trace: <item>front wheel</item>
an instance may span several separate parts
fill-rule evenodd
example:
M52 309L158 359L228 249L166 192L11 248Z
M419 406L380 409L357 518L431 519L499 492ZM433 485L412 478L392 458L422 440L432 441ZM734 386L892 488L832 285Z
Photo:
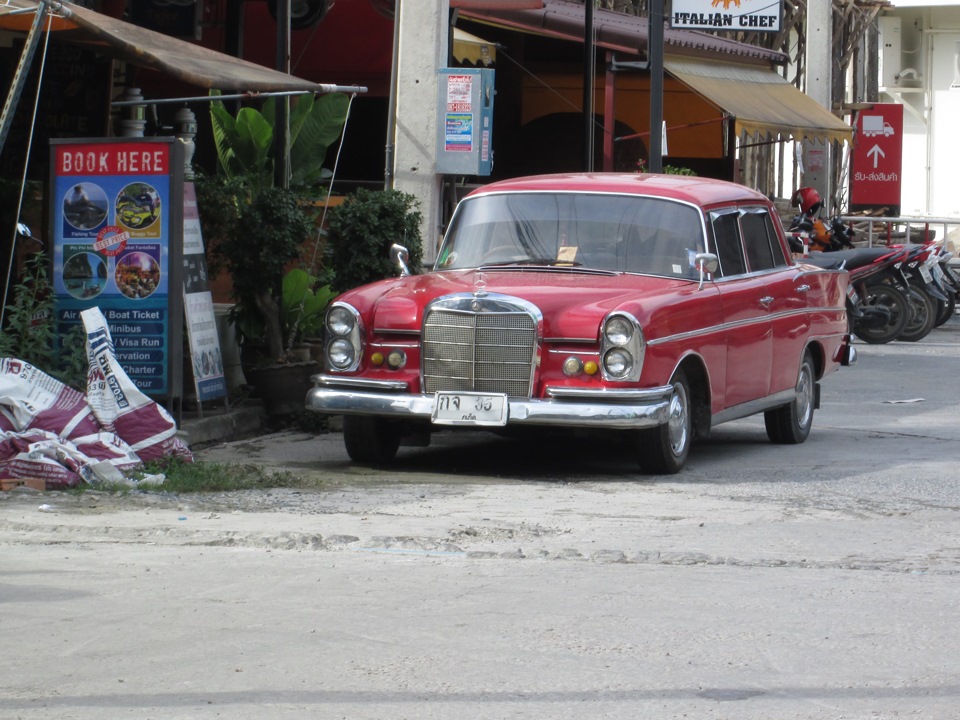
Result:
M638 439L639 459L640 465L645 471L655 474L674 474L680 471L685 464L693 438L692 411L688 382L682 370L677 370L671 382L673 393L670 400L667 422L661 426L640 430Z
M378 417L346 415L343 420L343 435L346 451L351 460L360 464L373 465L387 464L395 457L401 441L401 427L399 423L388 421Z
M814 365L810 350L806 350L802 359L797 381L794 400L789 404L764 413L765 426L770 441L779 444L800 444L806 440L811 430L816 400L816 386Z

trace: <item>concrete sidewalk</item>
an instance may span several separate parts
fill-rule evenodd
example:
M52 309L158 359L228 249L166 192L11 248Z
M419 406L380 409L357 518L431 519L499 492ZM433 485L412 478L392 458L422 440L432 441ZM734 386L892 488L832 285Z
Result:
M248 400L226 407L205 407L201 410L183 410L178 421L178 435L192 450L202 446L257 435L264 423L263 406L258 402Z

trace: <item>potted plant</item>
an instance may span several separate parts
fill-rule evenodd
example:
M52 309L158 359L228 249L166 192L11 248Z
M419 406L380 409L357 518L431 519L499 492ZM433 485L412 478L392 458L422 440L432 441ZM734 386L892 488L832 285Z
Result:
M322 355L322 336L324 316L326 307L336 294L328 284L320 286L317 278L310 276L303 268L293 268L284 275L282 286L282 322L287 345L295 351L302 348L306 350L306 356L298 356L302 360L319 360Z
M204 236L210 238L210 271L225 270L231 278L234 303L230 316L236 328L248 382L256 386L267 379L266 369L276 369L297 364L292 350L294 341L303 336L303 316L318 300L307 300L306 290L316 299L315 283L306 272L292 274L285 298L284 277L297 265L303 245L316 233L313 202L320 194L320 184L331 174L322 167L328 147L340 134L346 117L347 97L331 93L315 100L312 95L301 96L290 112L290 185L283 187L274 184L272 152L275 102L270 98L260 110L244 107L233 117L218 100L211 104L211 117L220 170L218 175L197 177L197 196ZM257 389L264 401L275 399L273 391ZM306 377L317 368L313 365L300 373ZM304 390L296 401L302 409Z

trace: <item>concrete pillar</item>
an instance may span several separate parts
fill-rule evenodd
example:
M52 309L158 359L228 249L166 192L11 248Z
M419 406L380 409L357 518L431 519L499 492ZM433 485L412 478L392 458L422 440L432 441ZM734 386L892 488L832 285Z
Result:
M436 150L438 74L439 68L446 65L448 54L449 0L422 2L418 0L397 0L399 29L398 77L394 164L394 188L418 198L423 219L421 227L424 261L432 261L435 257L439 238L442 206L442 177L436 173Z
M825 108L831 109L832 67L833 60L832 41L832 3L825 0L815 0L806 4L806 94ZM833 213L832 200L831 143L806 140L803 144L803 174L800 181L802 186L811 186L816 188L824 200L824 213Z

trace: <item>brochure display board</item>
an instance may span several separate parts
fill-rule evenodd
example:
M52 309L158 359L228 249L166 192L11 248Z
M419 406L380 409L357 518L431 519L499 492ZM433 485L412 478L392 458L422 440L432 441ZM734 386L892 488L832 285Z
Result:
M145 395L168 398L182 396L182 332L183 148L172 138L112 138L108 139L51 140L51 181L52 275L55 298L58 343L62 344L74 327L82 326L81 311L97 305L106 318L119 362L129 377Z
M184 184L183 275L184 310L191 357L194 386L199 402L227 396L227 389L212 296L209 288L204 246L194 183L189 181Z

